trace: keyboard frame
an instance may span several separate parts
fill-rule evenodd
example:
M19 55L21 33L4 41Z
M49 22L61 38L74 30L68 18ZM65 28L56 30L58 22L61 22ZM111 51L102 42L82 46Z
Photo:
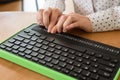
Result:
M18 56L9 52L2 49L0 49L0 58L2 58L9 61L19 65L26 68L41 74L46 76L55 80L78 80L70 76L64 74L56 71L44 66L37 64L36 63L26 59ZM10 37L6 40L0 43L1 44L13 37L26 29L30 28L29 27L37 25L36 23L34 24L33 24L29 26L26 28L25 28L22 30L18 32L12 36ZM120 68L119 68L113 80L117 80L120 74ZM109 47L113 47L108 45L103 44L101 44ZM99 42L91 41L97 43L99 44ZM85 40L87 40L86 38ZM115 48L114 46L113 48ZM116 49L118 49L117 47ZM29 66L30 65L32 66Z

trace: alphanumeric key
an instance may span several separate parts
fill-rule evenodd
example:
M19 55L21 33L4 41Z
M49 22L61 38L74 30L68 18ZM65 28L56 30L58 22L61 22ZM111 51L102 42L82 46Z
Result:
M53 52L55 49L51 47L50 48L49 46L48 51Z
M66 60L66 57L64 57L61 56L60 55L59 60L64 61Z
M43 45L41 43L39 43L35 44L35 46L39 48Z
M49 43L49 42L44 40L42 43L46 45L50 44Z
M36 62L39 60L38 58L34 57L31 58L31 59Z
M66 52L67 50L68 52L68 48L64 47L62 47L62 50Z
M26 55L22 52L19 52L18 55L22 56Z
M40 65L41 64L45 64L46 62L43 60L39 60Z
M54 41L54 38L50 37L47 37L46 40L51 42Z
M56 70L61 70L61 67L57 65L56 65L52 67Z
M11 47L14 49L17 49L21 46L15 45Z
M68 57L72 59L75 59L75 55L71 54L69 54Z
M94 73L97 73L98 69L93 67L90 67L89 70Z
M66 67L67 69L71 70L75 67L72 65L71 65L67 64Z
M56 59L59 58L59 55L55 54L53 54L52 57Z
M13 49L9 47L6 48L7 51L11 51Z
M44 60L48 62L51 61L52 58L50 57L45 57Z
M28 39L24 39L24 41L22 42L28 43L31 41Z
M26 53L24 54L30 54L32 51L28 49L27 48L24 52Z
M80 80L87 80L87 78L86 77L81 75L80 73L78 77L79 79Z
M20 47L18 50L22 52L25 51L26 48Z
M22 42L18 41L13 42L17 45L22 44L20 43Z
M39 39L36 41L39 43L43 42L43 40Z
M112 64L113 63L117 63L118 61L119 60L112 58L114 59L111 59Z
M95 54L95 57L100 58L104 57L103 56L102 54Z
M84 64L82 64L81 68L87 70L89 69L89 66Z
M81 65L81 63L76 61L74 63L75 66L80 67Z
M25 55L25 57L29 59L33 57L30 55Z
M49 56L53 56L51 55L54 53L46 51L45 55Z
M9 42L6 42L2 44L8 47L12 47L13 45L13 44Z
M110 72L110 73L113 72L113 68L108 67L106 66L100 65L100 69L101 69L105 71Z
M41 49L40 48L39 53L43 54L47 52L43 49Z
M39 51L39 48L35 47L34 46L32 50L36 52Z
M42 35L39 37L43 40L47 38L46 36Z
M74 61L70 59L66 59L68 60L66 62L70 64L73 64Z
M29 44L31 45L35 45L37 43L34 41L30 41Z
M52 43L49 44L50 47L53 47L57 44Z
M56 59L52 59L51 63L56 64L58 64L59 61Z
M32 36L31 40L35 41L39 38L38 37L34 36Z
M46 50L48 47L49 46L44 45L43 44L41 48Z
M28 49L32 49L34 47L30 45L27 45L26 48Z
M33 51L30 55L35 57L36 56L40 53L34 52Z
M110 77L110 73L105 72L105 71L100 70L99 69L98 74L108 78Z
M74 54L75 52L76 51L71 49L67 52Z
M18 50L12 50L13 53L17 54L18 52Z
M31 32L28 33L29 36L33 36L35 33L31 31Z
M66 55L67 57L69 53L63 52L62 51L61 55L66 57Z
M2 44L1 46L0 44L0 48L5 49L6 47L6 46Z
M68 70L64 68L63 68L60 70L64 73L69 73L69 70Z
M99 79L99 75L95 74L91 74L90 77L91 78L95 80L98 80Z
M41 54L40 54L36 57L40 58L38 59L42 59L46 56Z
M19 36L15 36L14 39L21 41L22 41L24 40L25 39Z
M55 48L59 50L63 47L59 45L56 45Z
M74 70L72 71L79 73L83 72L82 71L82 69L80 68L76 68L78 67L74 68Z
M47 66L52 67L53 67L53 64L49 63L46 63Z
M55 50L54 52L58 54L61 54L62 51L60 50Z
M58 65L62 67L65 67L66 65L66 63L64 62L59 62L59 64Z
M18 36L29 39L32 37L28 35L27 34L23 32L19 34L18 35Z
M83 75L88 77L91 73L88 71L84 70L80 73Z
M12 43L15 42L15 39L11 38L13 39L10 39L7 41Z
M68 74L74 77L76 77L78 74L72 71Z

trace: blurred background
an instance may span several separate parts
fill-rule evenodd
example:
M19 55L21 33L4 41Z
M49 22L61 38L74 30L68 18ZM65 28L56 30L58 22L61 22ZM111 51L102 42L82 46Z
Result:
M8 11L6 12L11 11L18 11L31 12L35 12L39 9L43 7L45 0L0 0L0 12L3 12Z

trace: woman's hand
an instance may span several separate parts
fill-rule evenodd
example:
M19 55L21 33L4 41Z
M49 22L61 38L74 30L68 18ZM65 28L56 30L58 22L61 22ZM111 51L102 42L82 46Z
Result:
M65 22L60 25L62 26L57 26L56 24L56 27L58 32L68 32L66 31L70 30L74 28L78 28L87 32L91 32L92 30L91 23L88 17L80 15L80 14L75 13L71 13L69 14L65 17L61 17L61 20L60 18L57 24L59 24L59 22Z
M37 22L42 25L46 27L48 30L48 32L52 32L50 31L54 28L54 31L57 31L56 28L53 27L55 26L58 20L58 19L62 14L62 13L59 9L55 8L48 8L46 9L41 9L38 11L37 18Z

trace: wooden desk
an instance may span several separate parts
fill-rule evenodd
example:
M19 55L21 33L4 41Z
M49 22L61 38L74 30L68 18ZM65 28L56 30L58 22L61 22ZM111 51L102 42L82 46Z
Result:
M5 3L1 3L0 6L0 11L21 11L22 9L22 4L21 6L22 2L21 0L16 0L16 1Z
M18 31L35 22L36 22L36 13L31 13L15 12L1 12L0 15L0 42L1 42L12 35ZM46 77L34 72L19 66L3 59L0 59L0 80L50 80L50 79ZM101 42L107 44L117 47L119 47L120 49L120 31L116 31L100 33L90 33L80 32L78 35L78 31L73 32L74 34L87 38L93 40ZM120 80L120 78L118 79L119 80Z

